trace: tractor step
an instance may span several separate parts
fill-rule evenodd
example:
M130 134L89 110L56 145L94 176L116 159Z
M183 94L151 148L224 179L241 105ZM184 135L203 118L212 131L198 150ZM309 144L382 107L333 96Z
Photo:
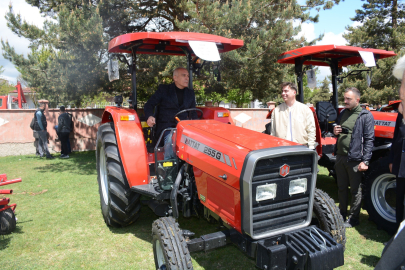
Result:
M151 184L147 184L145 185L134 186L130 189L135 192L157 200L166 200L170 199L170 191L164 191L156 190L155 186Z

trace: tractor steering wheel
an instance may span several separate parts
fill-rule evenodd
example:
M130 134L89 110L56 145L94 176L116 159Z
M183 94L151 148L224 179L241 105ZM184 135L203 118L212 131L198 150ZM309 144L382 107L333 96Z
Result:
M199 115L197 112L197 119L202 119L203 115L203 111L197 108L189 108L191 109L186 109L181 111L175 114L177 115L174 116L175 120L177 116L183 113L188 112L188 120L190 117L190 111L197 111L201 113L199 117Z

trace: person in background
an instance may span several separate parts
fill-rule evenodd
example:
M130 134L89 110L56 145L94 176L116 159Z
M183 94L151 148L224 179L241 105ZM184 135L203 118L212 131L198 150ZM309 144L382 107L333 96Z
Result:
M399 92L401 102L398 107L398 116L397 116L393 140L389 157L389 167L390 171L396 176L396 224L399 228L400 223L404 220L404 208L405 186L405 124L403 115L405 107L405 69L402 76L402 80Z
M47 126L47 122L46 117L44 113L46 109L46 103L40 103L39 106L38 110L35 112L35 116L34 131L36 131L39 138L38 139L38 149L40 157L43 158L45 154L47 159L54 159L54 158L50 153L48 147L48 139Z
M339 206L340 212L345 222L345 227L350 228L359 225L359 217L361 205L361 188L362 172L367 170L371 159L374 139L374 120L373 116L370 112L359 105L360 98L360 94L359 90L353 87L348 87L344 93L344 97L345 109L338 115L337 124L334 128L334 134L338 137L335 149L336 162L335 167L337 177ZM350 212L346 221L347 213L349 186L350 186L351 197Z
M315 149L315 145L316 133L314 117L313 113L307 105L301 103L296 100L297 86L290 82L281 83L282 97L285 102L276 107L273 111L271 117L271 130L270 135L285 139L305 145L311 149Z
M377 104L376 109L376 111L381 111L382 110L382 106L379 102L379 104Z
M69 151L68 147L69 135L71 131L71 125L72 123L70 115L66 112L65 111L65 107L61 105L60 110L60 114L58 118L58 125L57 130L58 136L61 142L61 158L69 158Z

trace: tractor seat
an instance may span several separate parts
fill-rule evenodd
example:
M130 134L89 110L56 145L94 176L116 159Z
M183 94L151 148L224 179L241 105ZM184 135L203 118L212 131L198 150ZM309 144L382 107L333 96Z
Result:
M324 101L320 102L316 102L316 113L321 131L324 132L332 131L331 124L333 124L337 119L337 113L335 109L331 103L329 102Z

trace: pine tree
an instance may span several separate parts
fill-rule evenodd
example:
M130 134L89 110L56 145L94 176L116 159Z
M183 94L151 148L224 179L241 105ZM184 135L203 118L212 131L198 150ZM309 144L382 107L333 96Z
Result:
M356 16L351 20L361 23L361 26L351 27L347 27L348 33L343 35L348 41L350 45L365 48L374 48L394 51L399 55L403 54L402 49L405 43L405 4L401 3L397 0L368 0L363 5L361 10L356 10ZM348 87L354 86L359 89L362 94L361 102L366 102L371 104L380 103L386 103L390 100L398 98L397 90L399 86L398 82L392 75L392 68L399 56L377 61L378 68L372 68L371 85L367 87L366 73L365 73L345 79L343 84L339 87L339 99L343 103L343 91ZM358 65L349 67L348 72L355 69L365 69L364 65Z
M329 88L330 82L328 78L326 78L322 81L322 85L320 89L315 92L311 100L311 103L315 106L316 103L322 101L329 101L331 96L332 96L332 93L331 93Z

